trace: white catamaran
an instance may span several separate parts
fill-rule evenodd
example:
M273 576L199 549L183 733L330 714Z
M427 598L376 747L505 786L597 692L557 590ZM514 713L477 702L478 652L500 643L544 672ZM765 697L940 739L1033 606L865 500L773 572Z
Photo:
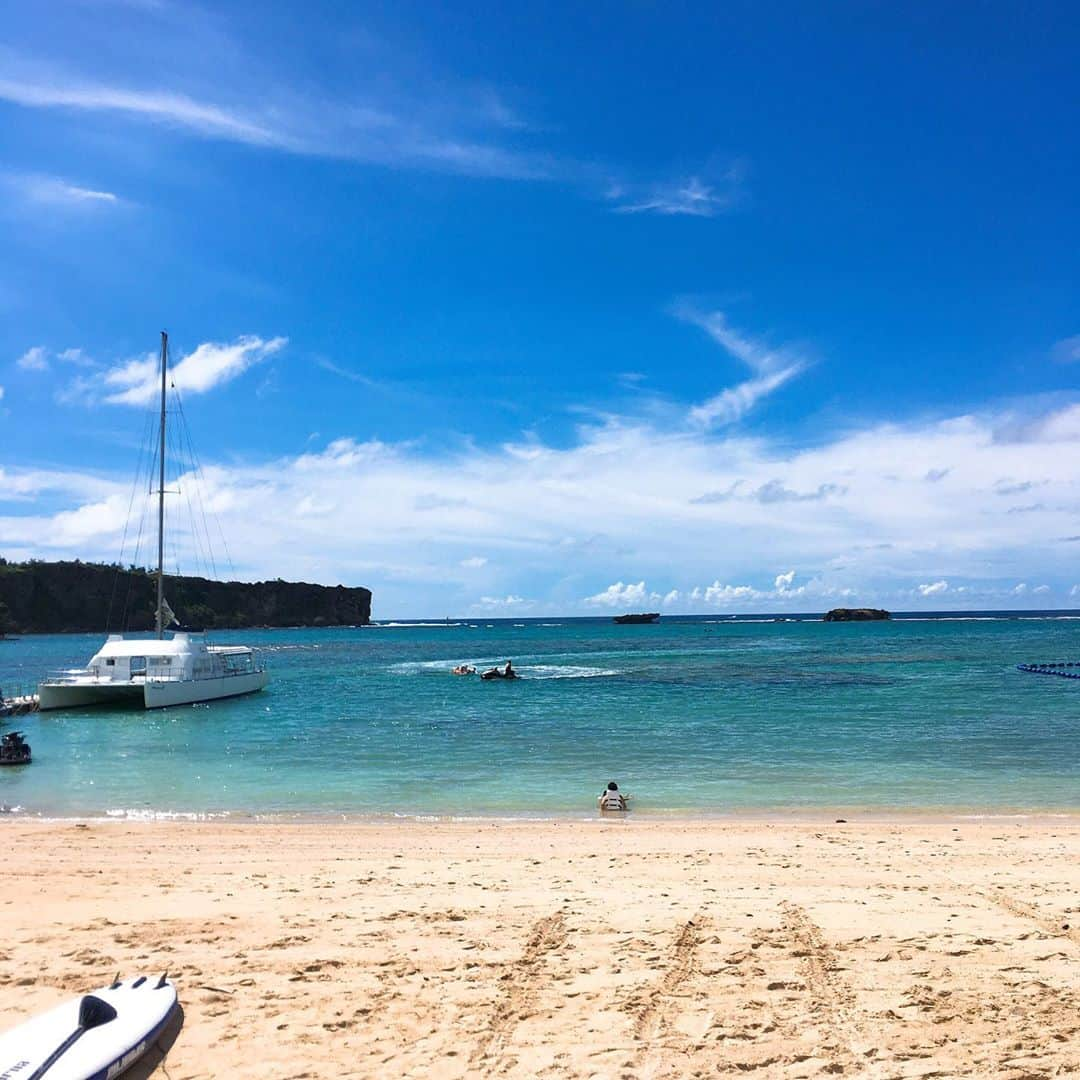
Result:
M129 638L113 633L85 668L63 671L39 684L39 709L44 710L110 704L139 703L148 708L204 702L260 691L268 682L268 672L258 664L251 648L244 646L221 646L209 644L201 633L176 632L166 639L165 632L175 619L164 595L164 533L166 386L167 372L167 333L161 332L161 393L158 459L158 545L156 625L156 638Z

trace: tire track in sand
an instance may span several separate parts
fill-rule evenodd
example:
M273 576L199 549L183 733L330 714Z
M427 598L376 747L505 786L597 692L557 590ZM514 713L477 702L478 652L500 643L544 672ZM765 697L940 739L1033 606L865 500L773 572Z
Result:
M488 1026L470 1056L470 1065L475 1066L487 1058L500 1054L518 1023L530 1010L538 988L538 980L547 954L565 943L567 932L562 912L557 912L540 920L533 925L520 958L511 964L500 979L504 984L502 996L493 1006Z
M702 935L707 919L699 912L680 927L670 948L668 961L662 978L642 995L631 1000L626 1007L629 1012L636 1015L633 1030L635 1039L641 1044L639 1059L649 1055L655 1041L670 1034L677 1009L676 999L680 994L684 985L700 968L698 952L703 939Z
M1067 922L1057 921L1034 906L1011 896L1002 889L987 891L950 879L961 891L976 896L997 906L1012 914L1033 921L1042 932L1052 937L1065 938L1076 944L1080 944L1080 928Z
M820 1019L830 1043L821 1045L821 1050L830 1057L829 1071L858 1072L866 1070L868 1063L856 1050L856 1046L866 1046L867 1040L856 1015L857 999L852 988L840 973L835 955L826 940L822 931L803 908L793 903L785 902L780 905L783 916L783 927L794 941L793 954L800 960L807 991L811 999L811 1009Z

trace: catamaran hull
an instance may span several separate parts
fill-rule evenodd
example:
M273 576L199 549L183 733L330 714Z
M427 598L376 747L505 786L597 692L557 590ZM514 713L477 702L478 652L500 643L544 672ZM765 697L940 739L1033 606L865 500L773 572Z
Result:
M147 708L157 708L198 703L245 695L263 689L268 681L268 674L265 670L208 679L149 682L134 685L114 684L65 684L53 685L46 683L39 685L39 707L41 711L99 706L141 706Z
M138 685L84 684L69 684L51 685L43 682L38 688L39 698L39 711L99 706L139 706L144 704L143 687Z
M269 674L263 670L249 673L237 674L222 677L184 681L149 681L143 686L145 708L156 708L205 702L249 694L263 689L268 682Z

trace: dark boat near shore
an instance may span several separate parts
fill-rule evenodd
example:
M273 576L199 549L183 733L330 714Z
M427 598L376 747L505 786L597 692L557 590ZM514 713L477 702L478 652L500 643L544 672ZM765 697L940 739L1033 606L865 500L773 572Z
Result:
M660 616L660 613L642 613L640 614L627 614L614 617L614 622L618 624L647 624L657 622Z
M26 765L31 762L31 749L29 744L25 742L21 732L11 731L0 736L0 766Z

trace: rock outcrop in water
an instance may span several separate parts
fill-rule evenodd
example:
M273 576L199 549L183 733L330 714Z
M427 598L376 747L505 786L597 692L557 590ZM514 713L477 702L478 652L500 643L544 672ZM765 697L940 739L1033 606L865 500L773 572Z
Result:
M823 621L829 622L846 621L879 621L891 619L891 613L883 609L865 608L837 608L829 611L823 617Z
M75 562L44 562L10 563L0 558L0 612L6 612L6 623L0 631L32 633L146 630L153 629L157 577L144 569ZM367 588L320 585L279 580L251 583L214 581L198 577L168 576L165 585L166 599L183 625L195 628L361 625L369 623L372 593Z

